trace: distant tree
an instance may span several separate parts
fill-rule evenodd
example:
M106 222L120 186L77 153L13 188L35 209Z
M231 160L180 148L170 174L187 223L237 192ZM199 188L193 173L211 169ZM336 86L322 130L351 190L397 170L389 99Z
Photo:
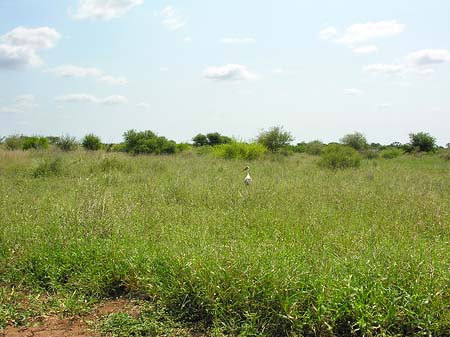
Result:
M362 133L358 132L354 132L356 133L346 135L340 140L342 144L348 145L356 150L360 151L363 150L369 146L365 137Z
M44 149L48 148L48 139L45 137L33 136L31 137L23 137L22 148L23 150L36 149L34 150L40 149Z
M257 143L264 145L268 149L273 152L275 152L286 146L295 139L293 137L288 131L284 131L283 127L279 126L275 126L270 128L270 129L266 131L262 130L257 137Z
M194 146L203 146L208 145L208 140L207 136L204 135L199 133L194 137L193 138Z
M12 135L7 137L6 137L4 141L6 149L9 150L18 150L22 148L22 144L24 139L24 137L19 135Z
M59 137L57 142L56 145L63 151L72 151L77 149L78 147L78 143L76 140L76 138L69 135L66 135Z
M82 141L82 145L84 149L89 150L95 151L100 149L103 146L99 137L91 133L85 136Z
M50 144L56 145L58 142L60 138L61 137L53 136L49 136L45 137L47 138Z
M410 144L413 149L414 150L418 149L416 150L423 152L430 152L435 150L436 148L436 139L433 137L428 133L422 132L418 132L420 133L413 133L409 134L410 140Z
M314 141L312 141L306 144L306 153L310 154L311 155L317 155L315 156L321 155L321 154L323 150L326 145L321 142L322 141L316 140Z
M171 154L177 152L176 142L169 140L161 136L157 136L157 134L152 131L148 130L140 132L136 132L135 130L129 130L123 134L124 140L124 147L125 151L134 154Z

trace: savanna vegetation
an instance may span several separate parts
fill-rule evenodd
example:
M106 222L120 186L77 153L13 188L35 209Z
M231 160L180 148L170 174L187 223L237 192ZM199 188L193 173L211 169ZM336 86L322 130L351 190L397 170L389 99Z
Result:
M0 152L0 327L28 324L30 317L54 312L63 315L85 315L96 303L119 297L135 299L140 309L137 315L120 312L113 313L91 327L105 336L189 336L193 326L197 335L225 336L446 336L450 330L450 227L450 162L447 149L438 149L435 142L429 153L415 143L384 146L365 142L363 148L355 148L352 138L342 138L342 144L324 144L319 141L292 145L293 138L281 128L272 128L255 142L247 143L231 139L214 145L177 144L150 131L126 131L122 144L96 146L98 136L90 135L80 142L69 136L48 138L48 146L23 148L24 136L17 135L4 138ZM253 184L244 186L242 168L250 164ZM270 148L264 142L268 139L277 146ZM366 155L370 149L378 156Z

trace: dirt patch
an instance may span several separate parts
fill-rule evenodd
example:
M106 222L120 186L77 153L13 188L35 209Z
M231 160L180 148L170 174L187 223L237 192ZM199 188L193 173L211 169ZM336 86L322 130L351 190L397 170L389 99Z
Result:
M26 327L21 327L7 326L3 332L0 332L0 337L98 337L101 335L94 330L95 324L102 317L115 312L126 312L136 317L139 315L139 309L132 300L121 299L104 302L98 305L91 313L81 317L61 318L57 316L50 316L40 317L32 319Z

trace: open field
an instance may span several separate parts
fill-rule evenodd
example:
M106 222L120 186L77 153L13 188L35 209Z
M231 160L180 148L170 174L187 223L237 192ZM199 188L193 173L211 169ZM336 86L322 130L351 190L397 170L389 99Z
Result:
M30 316L51 312L67 315L86 313L97 302L122 296L137 299L143 308L138 316L117 313L101 324L98 331L112 335L175 335L171 328L200 326L202 333L217 336L251 336L448 335L450 331L450 163L436 156L403 156L390 160L365 160L359 169L333 171L317 167L317 157L302 155L276 157L250 162L253 184L248 188L243 184L245 162L216 159L188 152L172 156L130 156L118 153L45 151L41 152L0 151L0 326L25 323Z

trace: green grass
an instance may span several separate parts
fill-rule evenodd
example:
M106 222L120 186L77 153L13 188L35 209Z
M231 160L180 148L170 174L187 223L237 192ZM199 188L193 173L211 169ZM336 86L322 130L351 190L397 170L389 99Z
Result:
M133 156L100 152L94 153L10 152L0 152L0 325L26 314L21 308L21 301L11 297L11 289L22 293L47 294L71 303L75 312L80 310L79 303L123 295L155 298L173 320L190 324L199 322L212 333L235 336L363 336L444 335L450 332L450 162L436 156L411 157L403 156L390 160L363 161L360 168L336 171L318 168L317 157L304 155L282 156L251 162L251 172L254 182L248 189L243 183L245 162L224 160L187 153L174 156ZM145 329L146 320L117 315L102 327L113 334L122 320L129 334ZM57 174L35 175L42 162L49 163L57 155L61 163Z

